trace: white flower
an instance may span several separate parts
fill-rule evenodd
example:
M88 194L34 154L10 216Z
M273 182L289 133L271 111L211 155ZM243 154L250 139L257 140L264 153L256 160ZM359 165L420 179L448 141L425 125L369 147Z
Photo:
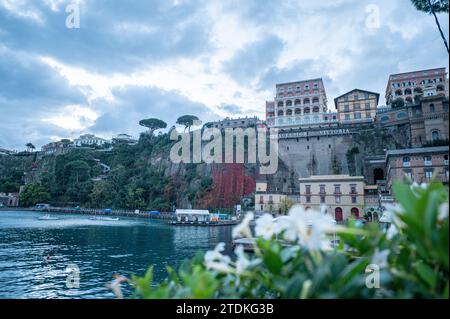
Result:
M447 202L443 203L439 206L438 220L440 221L443 221L444 219L448 218L449 214L449 203Z
M396 226L394 225L396 224L390 224L390 225L386 233L386 238L390 240L393 238L394 238L394 236L398 234L398 230Z
M310 250L329 249L330 247L330 240L326 235L338 231L335 220L329 215L320 213L312 210L305 211L302 206L297 205L292 207L287 218L281 218L277 220L279 232L284 231L283 236L285 240L292 241L296 241L301 245Z
M206 252L204 257L205 259L205 263L214 262L216 261L229 263L231 259L227 256L222 254L221 252L224 251L225 247L225 243L221 242L219 243L218 243L214 249Z
M297 205L290 209L289 216L280 217L277 221L277 230L280 234L284 230L283 239L290 241L296 241L297 239L307 235L308 230L308 226L305 222L304 216L305 212L302 206Z
M235 253L237 257L236 264L235 263L236 273L238 274L242 274L248 267L250 263L250 262L247 258L244 253L244 250L242 245L240 245L235 249Z
M256 220L255 232L257 237L263 237L264 239L268 239L272 238L275 233L273 217L269 214L264 214L264 215Z
M244 218L240 224L233 228L232 235L233 238L243 237L246 238L251 238L252 236L251 231L249 225L251 220L253 220L254 216L252 212L250 212L246 214Z
M387 261L390 251L387 249L380 251L376 248L373 256L372 257L371 264L373 264L377 265L380 269L385 267L388 265Z
M222 242L217 244L214 250L207 251L204 258L205 260L205 266L209 269L215 270L220 272L227 273L232 271L232 269L229 264L230 264L231 259L227 256L222 254L221 252L224 251L225 245L226 244Z
M399 216L405 213L405 209L399 204L387 204L385 205L386 209L385 213L390 216L392 221L397 227L401 229L405 227L405 225L403 221L399 218Z
M213 270L217 271L221 273L229 273L233 272L233 270L231 266L226 263L222 262L215 261L211 261L205 263L207 269Z

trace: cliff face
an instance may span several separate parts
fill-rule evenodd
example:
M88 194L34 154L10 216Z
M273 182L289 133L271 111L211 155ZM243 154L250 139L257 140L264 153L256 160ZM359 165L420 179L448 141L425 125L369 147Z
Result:
M230 209L237 204L241 204L242 197L253 197L256 180L267 180L270 191L295 194L298 190L298 178L312 175L335 174L360 175L364 173L363 160L366 155L383 155L385 149L405 148L410 145L409 127L405 125L391 128L380 128L370 125L351 128L343 134L294 138L284 138L279 140L279 159L277 173L269 175L260 175L258 164L175 164L169 160L170 149L174 144L166 134L154 137L142 134L137 145L116 145L113 150L95 149L70 149L65 154L42 156L0 156L0 181L11 178L11 172L24 176L27 183L40 183L50 195L51 202L56 205L81 205L95 207L102 207L152 209L167 211L177 208L187 208Z

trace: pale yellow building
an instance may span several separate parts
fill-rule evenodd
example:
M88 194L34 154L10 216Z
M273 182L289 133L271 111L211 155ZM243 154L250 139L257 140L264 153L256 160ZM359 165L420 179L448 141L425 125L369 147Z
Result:
M379 99L379 94L374 92L367 91L358 89L355 89L338 97L334 100L336 109L338 113L340 123L367 122L371 122L375 119L377 107Z
M280 206L281 202L287 198L287 195L285 194L269 191L268 190L267 182L256 182L255 197L255 212L263 212L276 213L280 213Z
M300 203L306 208L314 209L319 211L323 208L334 217L337 222L347 221L352 214L356 218L361 218L364 214L364 187L365 185L363 176L335 175L314 175L307 178L299 178L300 188Z

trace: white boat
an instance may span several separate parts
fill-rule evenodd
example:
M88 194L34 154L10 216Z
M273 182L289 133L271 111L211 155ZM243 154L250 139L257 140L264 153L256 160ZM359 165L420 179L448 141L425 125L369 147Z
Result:
M38 217L38 220L58 220L61 218L57 217L53 217L48 214L46 214L46 215Z
M93 220L106 221L119 221L119 218L117 217L92 217L89 219Z

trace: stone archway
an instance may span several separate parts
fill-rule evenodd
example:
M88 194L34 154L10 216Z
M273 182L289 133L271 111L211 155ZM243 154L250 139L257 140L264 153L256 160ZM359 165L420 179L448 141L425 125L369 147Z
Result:
M351 209L351 215L356 218L359 218L359 209L355 207L354 207L352 208Z
M336 207L335 210L335 218L336 222L342 222L343 220L343 213L342 208L338 207Z
M373 178L374 184L377 184L377 181L382 180L384 180L384 172L382 168L375 168L373 171Z

